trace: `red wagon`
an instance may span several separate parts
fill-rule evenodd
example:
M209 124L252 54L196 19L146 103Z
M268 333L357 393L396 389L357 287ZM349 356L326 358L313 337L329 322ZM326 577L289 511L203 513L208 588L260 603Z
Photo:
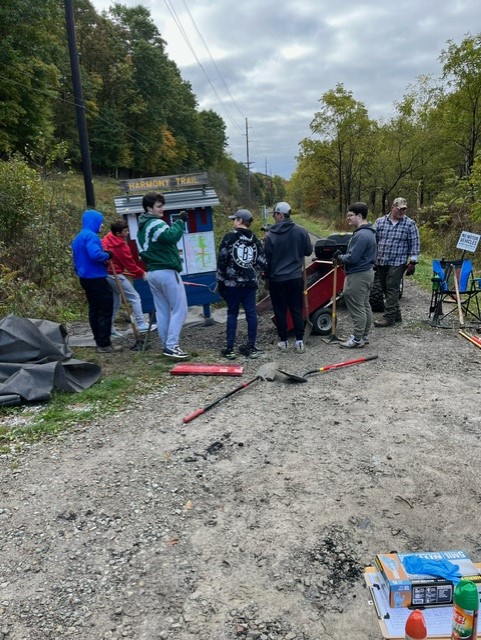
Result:
M309 318L312 323L314 334L323 335L329 335L332 331L332 308L334 288L334 267L331 256L338 250L345 251L350 238L352 234L335 234L326 238L322 238L315 243L315 251L316 259L306 266L307 286L307 295ZM341 297L344 283L345 276L343 268L339 264L337 268L336 283L336 301ZM260 314L272 309L269 295L258 302L257 309ZM288 314L288 329L292 330L293 326L290 314Z

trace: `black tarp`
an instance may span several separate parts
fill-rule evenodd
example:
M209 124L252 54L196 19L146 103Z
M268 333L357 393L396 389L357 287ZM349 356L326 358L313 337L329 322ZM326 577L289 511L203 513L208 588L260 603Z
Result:
M100 377L100 367L95 364L71 358L72 352L68 344L68 335L64 326L47 320L23 318L11 314L0 320L0 406L15 405L25 402L44 401L50 399L52 390L57 389L69 392L80 392L92 386Z

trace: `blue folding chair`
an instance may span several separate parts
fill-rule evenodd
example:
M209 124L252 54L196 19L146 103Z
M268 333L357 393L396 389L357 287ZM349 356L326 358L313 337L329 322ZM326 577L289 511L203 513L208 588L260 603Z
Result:
M471 259L457 260L442 260L433 260L432 267L433 271L432 284L432 293L429 312L429 317L433 326L450 328L449 322L451 314L457 310L458 295L455 284L454 278L457 278L461 309L467 322L481 323L481 309L478 296L481 292L481 278L475 278ZM449 311L445 312L443 307L445 303L454 305Z

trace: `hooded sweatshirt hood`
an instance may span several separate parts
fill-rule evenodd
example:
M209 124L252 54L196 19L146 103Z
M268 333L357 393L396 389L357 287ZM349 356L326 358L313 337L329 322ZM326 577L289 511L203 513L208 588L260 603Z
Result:
M284 220L275 224L269 229L269 233L277 234L281 235L290 232L295 224L292 220L288 219L289 220Z
M82 216L82 229L89 230L97 234L99 233L102 224L104 220L103 214L93 209L88 209L90 210L86 210Z
M110 257L102 248L101 242L98 234L104 219L103 215L95 210L91 209L85 211L82 217L82 229L73 240L72 245L75 272L81 278L101 278L107 276L107 271L106 262Z

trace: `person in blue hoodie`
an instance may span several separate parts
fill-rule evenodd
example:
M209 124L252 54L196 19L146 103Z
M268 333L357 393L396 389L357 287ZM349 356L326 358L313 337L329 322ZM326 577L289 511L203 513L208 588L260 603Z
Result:
M374 279L374 268L377 252L376 233L374 227L367 221L368 207L364 202L355 202L348 207L347 218L349 226L353 227L354 231L344 254L339 250L333 254L333 259L344 265L345 278L343 290L343 297L348 311L353 321L353 334L346 340L340 343L340 348L361 348L369 343L369 333L372 322L372 314L369 298Z
M101 213L92 209L84 211L82 218L82 228L72 242L73 258L75 272L86 295L89 313L89 322L99 353L109 353L119 350L118 346L114 348L111 343L112 316L113 310L113 293L107 279L107 262L112 256L111 252L103 250L99 235L104 218Z

